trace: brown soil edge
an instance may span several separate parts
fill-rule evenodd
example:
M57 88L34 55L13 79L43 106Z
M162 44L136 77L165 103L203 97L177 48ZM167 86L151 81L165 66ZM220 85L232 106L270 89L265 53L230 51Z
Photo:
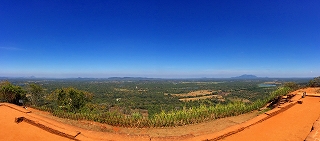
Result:
M320 130L320 117L313 125L311 131L306 138L305 141L316 141L320 139L320 132L319 134Z
M301 95L297 94L295 94L295 95L290 102L280 106L277 108L267 112L264 114L258 116L248 121L232 127L230 127L222 131L215 133L211 134L213 138L209 139L204 139L200 137L199 136L198 140L209 141L217 141L242 131L249 127L262 122L280 113L285 111L293 106L298 103L301 104L303 103ZM318 119L314 124L309 134L306 138L305 141L309 141L320 140L320 115ZM316 97L320 97L320 95L318 94L308 94L305 96Z
M9 103L0 103L0 106L5 106L13 109L23 113L26 115L24 116L17 117L16 116L15 121L18 125L21 122L25 122L31 125L42 129L50 133L67 138L72 140L79 141L82 139L77 139L78 135L81 135L86 138L96 140L106 140L103 138L98 137L93 137L84 135L77 131L72 131L65 129L59 128L59 127L37 118L38 117L34 117L34 115L28 115L33 113L30 113L32 112L28 110L19 106ZM147 135L128 135L124 133L117 133L115 134L125 137L123 138L129 137L128 140L133 140L131 139L138 140L149 140L147 141L156 140L164 140L162 139L168 140L166 139L175 140L179 140L193 137L195 136L190 134L179 136L171 136L154 138Z
M177 136L173 136L159 137L150 137L150 141L171 141L175 140L178 141L182 140L191 139L195 137L193 134L184 134L186 135Z
M249 127L262 122L280 113L285 111L290 108L296 104L297 104L297 101L294 101L294 102L283 104L285 105L280 106L277 108L267 112L264 114L260 115L255 118L252 119L248 121L235 126L217 133L214 135L213 135L212 139L203 139L206 141L217 141L242 131Z
M28 123L32 125L42 129L51 133L54 134L64 137L74 140L79 141L81 140L75 139L77 135L78 135L82 132L79 132L74 136L60 131L49 127L43 124L37 122L33 120L29 119L25 117L19 117L14 120L18 123L23 122L24 122Z
M320 115L319 117L314 123L310 132L304 141L315 141L320 140ZM318 94L309 94L306 96L319 97L320 97L320 95Z
M19 111L23 113L31 113L31 111L24 108L22 108L16 105L9 103L0 103L0 106L6 106L15 110Z
M49 127L51 126L45 123L41 123L32 117L28 117L28 118L21 116L23 117L17 117L15 120L16 123L25 122L42 129L51 133L54 134L64 137L74 140L79 141L78 139L74 139L82 132L77 132L73 133L76 135L72 135L72 133L66 133L69 131L60 131L63 129L54 129L54 127ZM26 109L13 104L7 103L0 103L0 106L6 106L8 107L26 114L30 113L32 112Z

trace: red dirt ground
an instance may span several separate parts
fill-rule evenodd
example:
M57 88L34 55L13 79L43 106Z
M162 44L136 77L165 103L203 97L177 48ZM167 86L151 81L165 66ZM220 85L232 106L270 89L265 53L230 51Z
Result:
M257 123L260 119L264 119L269 116L263 113L257 117L257 112L255 112L235 117L231 117L198 124L179 127L165 128L147 128L141 129L114 127L97 123L84 121L73 121L54 117L47 113L31 109L32 113L26 113L26 110L21 107L8 104L2 104L0 107L0 124L2 129L0 132L0 140L43 140L50 141L79 140L83 141L108 140L122 141L133 140L146 140L150 141L159 140L191 140L214 140L214 138L224 135L231 131L232 135L222 139L223 140L286 140L291 141L300 140L304 140L308 135L314 122L319 118L320 112L320 98L308 96L306 98L300 99L304 102L301 104L296 104L290 108L263 121L264 122ZM27 122L29 120L37 124L47 127L56 131L62 132L74 137L73 139L66 138L49 132L48 131L33 125ZM306 91L308 95L320 95L320 93L316 93L320 88L314 89L309 88L296 91L293 93L298 94L294 99L298 100L303 92ZM19 123L14 122L16 117L25 117L26 120ZM244 130L236 133L235 131L243 128ZM86 129L78 128L82 126L86 126ZM277 109L268 112L271 113ZM74 126L76 124L78 127Z
M47 141L68 141L71 139L66 138L53 134L35 126L33 126L25 122L17 123L15 122L15 118L23 115L25 114L19 111L18 111L6 106L0 106L1 116L0 123L1 127L0 136L1 140L8 141L26 141L35 140L42 141L40 140Z
M244 130L222 139L222 140L227 141L241 140L246 141L254 141L258 140L271 141L300 141L306 139L312 128L313 123L319 118L320 112L320 106L319 97L308 97L302 98L303 104L296 104L287 110L276 115L268 119L249 127L244 129ZM294 94L298 94L293 98L296 100L300 99L303 92L307 92L307 95L315 95L320 96L320 93L316 93L320 88L313 89L315 88L307 88L309 89L304 89L293 92ZM214 138L218 135L214 133L210 135L203 135L196 138L197 140L201 140L210 139L214 140ZM230 131L234 131L244 126L234 126L225 130L230 130L223 133L227 133ZM252 120L247 122L255 122L253 118Z
M301 141L305 139L310 132L311 129L314 122L319 118L320 110L319 108L320 106L319 98L315 97L307 97L303 99L303 104L297 104L291 108L286 111L279 114L265 121L254 126L248 128L243 131L228 137L222 140L229 141L240 140L253 141L259 138L265 140L274 141L278 140L279 141Z

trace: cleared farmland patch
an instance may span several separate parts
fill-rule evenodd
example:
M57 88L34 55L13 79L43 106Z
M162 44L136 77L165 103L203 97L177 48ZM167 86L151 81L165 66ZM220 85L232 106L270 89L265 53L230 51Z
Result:
M207 96L194 97L190 98L182 98L178 100L182 101L186 101L184 102L190 101L194 101L203 99L216 98L221 101L224 101L224 98L222 96L218 95L209 95Z
M217 92L218 91L208 90L199 90L197 91L193 91L188 93L176 94L171 94L172 96L179 97L179 100L182 101L186 102L187 101L194 101L203 99L216 98L221 101L224 101L224 98L220 95L213 94ZM167 93L165 93L165 95L170 95Z
M194 97L201 96L210 95L214 93L215 92L217 91L207 90L199 90L197 91L193 91L188 93L176 94L171 94L172 96L183 97Z

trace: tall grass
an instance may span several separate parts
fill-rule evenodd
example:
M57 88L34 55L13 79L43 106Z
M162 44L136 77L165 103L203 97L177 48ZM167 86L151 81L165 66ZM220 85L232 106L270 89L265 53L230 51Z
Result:
M53 115L59 117L77 120L89 120L107 124L115 126L132 127L168 127L199 123L202 122L215 119L243 114L260 108L267 104L271 100L279 96L282 96L287 94L292 90L288 87L281 87L271 93L265 98L251 103L235 102L230 103L226 104L218 104L210 106L202 105L198 107L184 108L182 110L178 110L167 112L163 111L157 114L150 118L143 117L140 113L134 113L130 115L125 115L118 113L114 112L94 113L71 113L65 112L61 110L53 110ZM45 110L49 111L48 109Z

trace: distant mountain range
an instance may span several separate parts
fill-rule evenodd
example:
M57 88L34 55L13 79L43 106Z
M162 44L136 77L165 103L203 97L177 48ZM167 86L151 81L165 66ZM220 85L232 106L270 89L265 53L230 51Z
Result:
M236 79L252 79L261 78L254 75L249 75L245 74L240 76L235 77L231 77L231 78Z
M28 77L10 77L0 76L0 80L17 79L65 79L84 80L88 80L93 79L98 80L96 79L105 80L115 80L128 81L145 80L209 80L226 79L272 79L269 77L258 77L254 75L250 74L244 74L239 76L226 78L205 78L207 77L199 78L158 78L140 77L117 77L99 78L82 77L68 78L59 78L41 77L30 76ZM312 78L310 77L304 77L307 78ZM289 77L288 79L290 79Z
M152 80L163 79L161 78L155 78L139 77L110 77L106 79L111 80ZM251 75L245 74L243 75L234 77L226 78L222 78L225 79L231 79L229 78L234 79L252 79L265 78L269 78L267 77L258 77L254 75ZM187 79L220 79L218 78L184 78Z
M140 77L110 77L106 79L111 80L152 80L157 79L159 78L154 78Z

